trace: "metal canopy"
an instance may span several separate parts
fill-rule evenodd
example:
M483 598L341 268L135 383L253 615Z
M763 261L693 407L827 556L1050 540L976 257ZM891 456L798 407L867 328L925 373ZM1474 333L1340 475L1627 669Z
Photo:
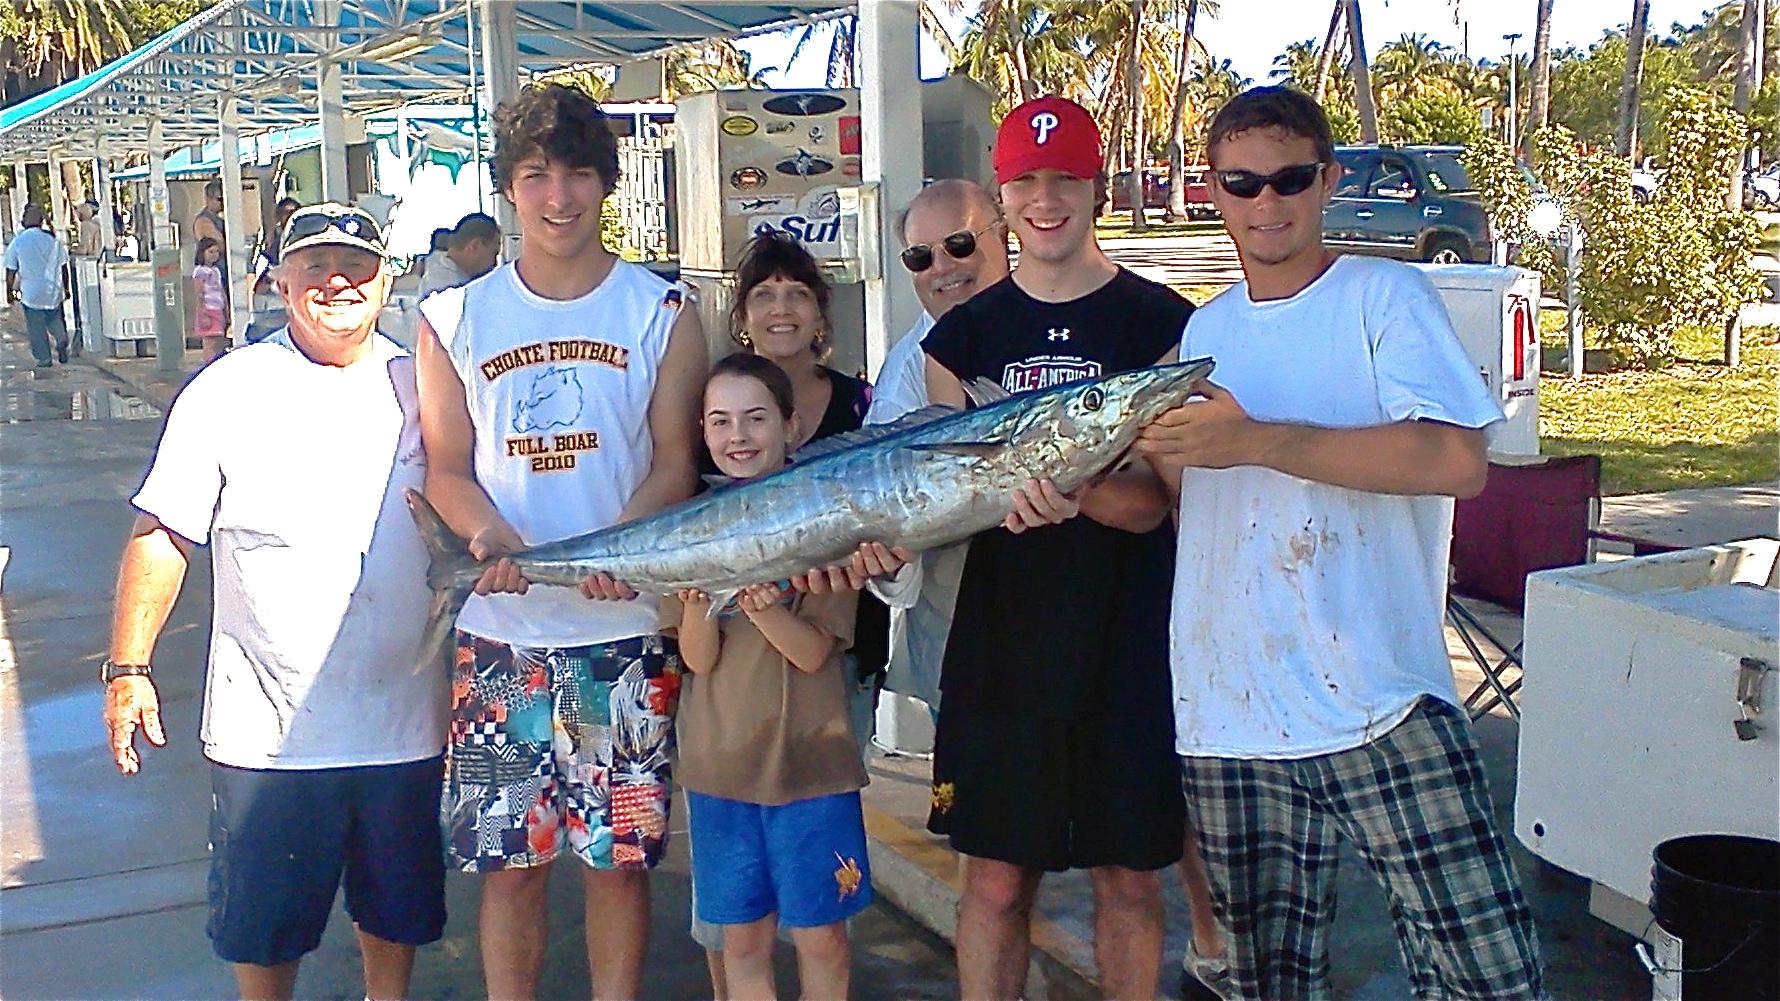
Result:
M517 23L515 64L524 76L582 64L622 64L713 39L771 30L838 15L854 7L852 0L802 0L796 3L690 2L589 2L574 0L226 0L99 70L0 111L0 138L7 161L97 155L101 137L111 151L146 148L150 123L159 118L167 147L201 143L220 134L219 97L237 95L243 133L311 124L318 120L317 80L322 63L340 64L345 109L357 115L427 100L464 98L474 73L480 75L481 40L472 3L513 3Z

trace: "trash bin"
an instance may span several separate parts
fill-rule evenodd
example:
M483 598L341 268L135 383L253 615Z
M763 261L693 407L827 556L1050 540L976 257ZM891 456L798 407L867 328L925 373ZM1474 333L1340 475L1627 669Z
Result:
M1659 843L1653 852L1651 911L1658 925L1681 941L1681 996L1687 1001L1778 1001L1780 995L1780 905L1780 842L1756 837L1709 834L1676 838Z

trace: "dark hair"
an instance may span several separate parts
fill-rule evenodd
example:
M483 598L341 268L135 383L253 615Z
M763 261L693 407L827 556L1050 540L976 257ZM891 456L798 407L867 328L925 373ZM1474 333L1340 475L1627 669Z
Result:
M434 250L441 250L449 247L452 232L450 228L441 227L434 230L430 238L429 249Z
M460 241L498 241L500 234L499 226L494 219L485 213L469 213L461 219L451 234L450 244L454 247L459 245Z
M1238 95L1217 112L1210 126L1207 142L1207 158L1212 159L1219 143L1237 134L1259 128L1279 128L1291 135L1312 140L1319 162L1335 164L1334 146L1328 119L1320 105L1309 95L1287 86L1265 86L1253 88Z
M279 199L275 204L275 210L282 210L288 208L294 211L302 206L300 201L293 197L286 196Z
M515 168L520 161L536 155L573 167L590 167L597 171L608 193L614 190L619 173L617 143L603 112L586 92L556 83L528 84L515 98L500 105L494 113L494 149L491 171L496 189L510 194Z
M223 192L223 182L219 179L213 179L206 183L204 189L204 193L206 197L214 196L221 196Z
M773 399L784 419L790 420L794 413L794 395L789 376L776 364L770 360L747 351L741 351L726 356L713 365L706 380L707 388L718 376L729 375L753 378L763 384Z
M205 253L212 247L220 247L221 245L215 238L209 237L205 237L200 239L196 245L194 253L194 264L202 264Z
M737 285L731 310L730 337L745 349L752 346L745 336L748 297L753 288L775 276L806 285L814 295L825 327L829 325L830 286L813 256L796 239L781 231L771 230L755 237L746 245L737 269ZM814 343L817 355L822 357L826 348L826 332Z

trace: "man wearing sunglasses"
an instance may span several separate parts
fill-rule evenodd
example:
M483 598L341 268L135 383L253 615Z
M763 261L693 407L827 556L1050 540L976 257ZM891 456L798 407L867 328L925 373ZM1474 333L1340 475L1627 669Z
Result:
M213 787L208 935L218 956L231 963L243 998L290 998L301 957L318 947L341 880L363 957L366 998L405 998L416 946L438 940L445 920L442 848L437 819L448 689L442 672L415 672L427 604L427 553L404 504L403 493L425 481L413 357L375 329L389 286L382 231L372 216L339 204L301 209L285 224L275 283L287 304L289 326L206 365L176 398L147 478L132 501L138 512L121 562L110 653L101 670L112 750L118 771L131 776L143 766L132 738L139 726L152 747L167 743L150 662L158 637L183 581L194 546L210 545L215 587L202 731Z
M1340 178L1323 109L1298 90L1264 86L1239 95L1216 115L1208 134L1214 201L1237 248L1246 278L1195 313L1180 344L1183 355L1216 357L1218 385L1144 429L1138 448L1179 495L1180 517L1172 638L1176 730L1189 806L1228 941L1226 999L1327 997L1338 838L1353 842L1387 892L1413 994L1419 998L1543 998L1542 970L1531 917L1491 812L1482 768L1455 690L1441 628L1453 498L1477 494L1487 472L1482 428L1503 418L1460 346L1435 288L1410 265L1369 257L1335 257L1322 244L1322 211Z
M927 186L911 202L902 219L901 232L906 246L901 256L923 307L923 313L890 351L879 374L865 423L884 424L928 405L922 340L936 320L956 305L1006 278L1009 269L1006 230L992 196L974 181L944 178ZM939 701L938 678L967 545L959 544L925 552L892 580L873 581L871 588L892 607L892 658L886 688L921 699L936 712Z
M972 538L943 660L929 827L966 857L957 944L962 995L972 999L1022 997L1029 957L1031 908L1044 871L1089 868L1094 888L1096 955L1103 993L1112 998L1154 997L1162 938L1158 872L1181 857L1183 812L1169 707L1166 635L1170 542L1167 491L1141 461L1069 496L1046 481L1031 481L1016 493L1006 526ZM1054 96L1028 102L1012 110L998 129L993 161L1003 215L1020 242L1020 260L1009 277L945 312L925 339L928 393L933 402L963 406L962 380L986 378L1013 393L1138 368L1172 357L1191 306L1181 296L1112 264L1094 240L1094 217L1104 186L1099 134L1086 109Z

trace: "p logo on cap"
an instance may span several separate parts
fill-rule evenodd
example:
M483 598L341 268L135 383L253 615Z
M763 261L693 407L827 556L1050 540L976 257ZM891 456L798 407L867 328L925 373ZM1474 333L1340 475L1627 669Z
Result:
M993 154L996 183L1003 183L1039 169L1056 169L1083 179L1093 179L1103 169L1100 136L1091 114L1079 104L1062 97L1043 97L1026 102L1013 109L1000 125Z

